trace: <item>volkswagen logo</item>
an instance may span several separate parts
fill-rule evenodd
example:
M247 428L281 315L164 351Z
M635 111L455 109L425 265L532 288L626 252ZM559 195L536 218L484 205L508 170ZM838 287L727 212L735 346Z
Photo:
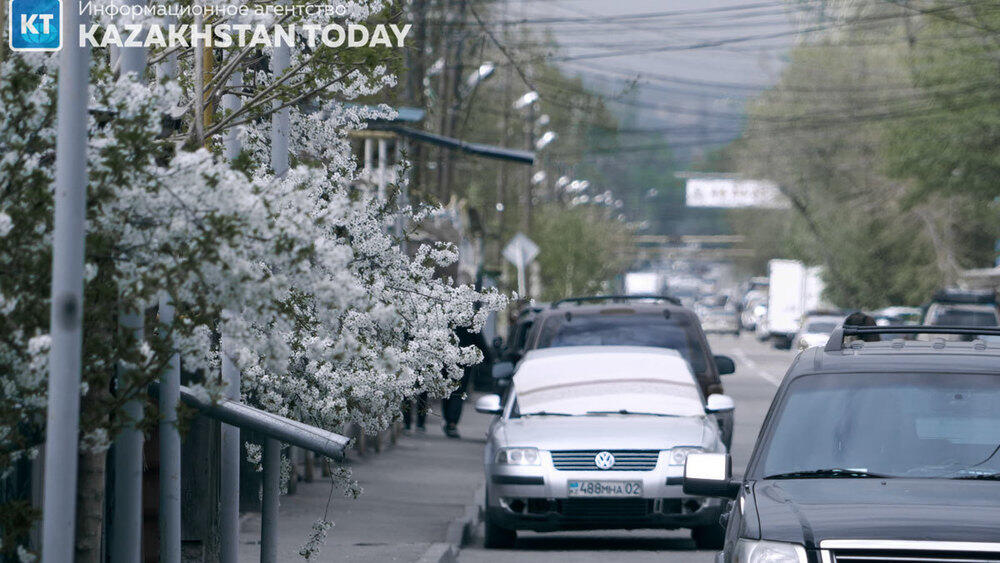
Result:
M615 458L610 452L606 451L601 451L594 457L594 462L597 467L602 470L609 470L614 466L615 462Z

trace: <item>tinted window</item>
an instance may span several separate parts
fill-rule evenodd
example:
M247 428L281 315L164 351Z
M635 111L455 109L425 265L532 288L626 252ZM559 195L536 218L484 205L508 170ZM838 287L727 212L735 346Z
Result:
M773 430L764 448L758 471L759 476L833 468L863 470L871 473L903 477L958 477L1000 472L1000 376L963 374L825 374L802 377L792 383L774 419Z
M934 324L944 326L963 326L986 327L997 326L997 318L995 313L991 311L979 311L955 309L948 309L940 312L934 319Z
M539 335L537 348L576 346L647 346L677 350L691 364L694 374L703 374L707 368L706 353L699 340L697 330L690 319L683 315L674 315L668 318L661 314L592 314L586 315L556 316L546 320Z
M837 324L836 322L817 321L815 322L811 322L806 325L805 332L812 333L831 333L835 329Z

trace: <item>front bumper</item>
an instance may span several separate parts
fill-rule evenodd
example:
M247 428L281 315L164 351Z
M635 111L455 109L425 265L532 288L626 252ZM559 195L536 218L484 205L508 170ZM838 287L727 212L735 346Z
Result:
M492 466L487 467L487 488L486 509L491 520L503 528L538 531L653 528L664 529L689 528L717 523L722 513L724 503L720 499L688 496L684 494L681 486L683 466L662 467L662 461L652 471L558 471L543 458L542 466ZM568 481L588 481L642 481L644 494L640 497L568 497Z

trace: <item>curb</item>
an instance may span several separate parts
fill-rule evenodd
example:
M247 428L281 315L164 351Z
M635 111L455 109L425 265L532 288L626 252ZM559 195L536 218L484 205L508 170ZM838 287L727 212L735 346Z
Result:
M418 563L456 563L462 547L468 544L481 520L481 512L478 500L485 496L485 485L480 485L477 489L471 504L466 505L463 514L452 521L449 525L446 533L445 542L431 544L418 561Z

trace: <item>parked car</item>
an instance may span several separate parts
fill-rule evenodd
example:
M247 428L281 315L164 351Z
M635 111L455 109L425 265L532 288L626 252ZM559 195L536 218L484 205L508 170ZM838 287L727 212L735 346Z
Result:
M744 475L734 480L731 457L723 453L691 455L686 460L684 491L691 495L714 495L734 500L728 513L726 538L719 562L954 562L997 561L1000 553L1000 437L1000 347L979 341L928 342L911 340L864 341L890 334L970 334L979 330L1000 336L1000 329L954 328L919 326L891 327L847 327L838 327L824 347L811 348L800 354L790 367L775 396Z
M697 316L673 297L656 295L606 295L564 299L553 303L550 307L537 314L525 345L525 351L545 348L591 346L648 346L675 350L689 363L704 396L723 393L720 376L735 372L734 360L726 356L713 355ZM727 446L731 444L734 421L731 413L722 413L717 417ZM513 373L513 364L495 364L494 376L501 380Z
M530 351L519 365L504 402L497 394L481 397L476 404L477 411L497 415L488 432L484 460L487 485L485 503L485 543L487 547L509 547L515 542L517 530L547 531L596 529L691 528L694 541L701 547L719 548L724 535L719 520L723 504L717 499L684 494L681 489L685 457L696 452L726 453L721 434L710 415L734 410L732 398L717 394L704 399L688 363L677 351L644 347L587 346Z
M821 346L825 345L830 335L834 330L843 320L843 315L817 314L808 314L803 320L799 331L794 338L796 349L803 350L815 346Z

